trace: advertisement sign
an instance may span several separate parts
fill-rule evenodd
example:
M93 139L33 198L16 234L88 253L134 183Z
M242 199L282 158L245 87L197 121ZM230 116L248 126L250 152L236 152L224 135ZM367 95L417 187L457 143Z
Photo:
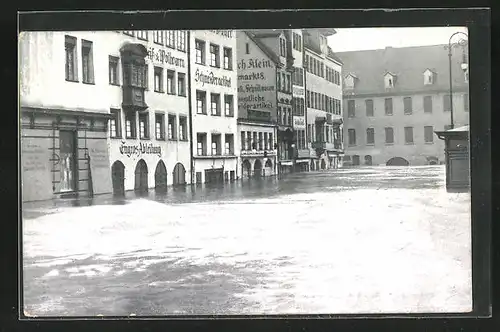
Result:
M306 128L306 124L305 117L303 116L293 116L293 128L296 129L304 129Z
M249 55L249 58L241 58L238 62L238 108L267 111L273 111L276 106L276 73L274 63L264 56L260 57Z
M293 94L293 96L304 97L305 94L304 89L303 87L297 86L293 86L292 90Z

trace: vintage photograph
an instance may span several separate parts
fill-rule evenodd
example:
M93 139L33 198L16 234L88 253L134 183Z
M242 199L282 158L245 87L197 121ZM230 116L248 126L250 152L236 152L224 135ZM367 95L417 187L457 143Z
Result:
M471 312L472 306L471 209L469 151L469 70L467 27L378 28L316 28L232 30L31 31L19 33L19 105L22 200L22 312L27 317L327 314L418 313Z

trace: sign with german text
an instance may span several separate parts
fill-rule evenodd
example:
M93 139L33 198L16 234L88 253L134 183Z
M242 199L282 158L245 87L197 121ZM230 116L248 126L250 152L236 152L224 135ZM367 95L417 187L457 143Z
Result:
M153 154L161 157L162 151L161 146L157 145L153 145L153 143L142 143L130 145L123 141L122 140L119 150L121 154L128 157L145 155L149 154Z
M293 128L296 129L305 129L306 127L305 117L303 116L293 116Z
M178 67L185 68L185 60L177 57L173 56L170 51L166 51L162 49L156 49L152 47L151 46L148 50L148 59L153 62L163 64L163 63L172 65Z

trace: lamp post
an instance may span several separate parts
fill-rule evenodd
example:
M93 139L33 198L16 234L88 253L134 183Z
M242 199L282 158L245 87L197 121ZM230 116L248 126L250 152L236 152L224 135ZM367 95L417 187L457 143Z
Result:
M467 38L469 38L467 34L463 32L456 32L450 36L449 41L448 47L449 69L449 92L450 104L451 124L450 129L454 129L453 106L453 100L452 77L452 47L455 46L460 46L464 47L467 43L466 39L461 39L457 42L459 43L452 44L452 40L455 35L459 35L459 34L463 35ZM464 58L464 63L461 64L461 67L464 72L467 70L468 66Z

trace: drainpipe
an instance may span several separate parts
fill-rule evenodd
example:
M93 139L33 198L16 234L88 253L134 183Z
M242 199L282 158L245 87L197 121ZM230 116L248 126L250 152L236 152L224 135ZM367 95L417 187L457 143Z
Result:
M278 75L280 74L278 70L278 64L276 64L275 69L275 80L276 90L275 88L276 96L276 123L275 127L276 129L276 133L275 138L276 136L276 142L277 150L276 148L277 154L277 163L275 164L280 164L280 159L281 161L280 155L280 151L281 151L280 147L279 130L279 119L277 111L278 109L278 88L279 88L276 83L277 83ZM281 166L276 165L277 169L278 177L282 176L281 175ZM280 80L281 82L281 77Z
M192 99L191 88L191 47L191 34L190 30L187 30L187 58L188 56L187 63L187 73L188 77L187 82L188 80L187 87L188 104L189 126L189 130L190 152L190 163L191 183L192 187L195 183L194 160L193 131Z

